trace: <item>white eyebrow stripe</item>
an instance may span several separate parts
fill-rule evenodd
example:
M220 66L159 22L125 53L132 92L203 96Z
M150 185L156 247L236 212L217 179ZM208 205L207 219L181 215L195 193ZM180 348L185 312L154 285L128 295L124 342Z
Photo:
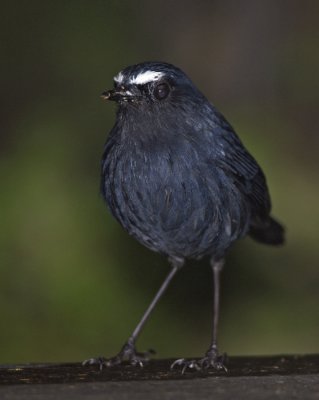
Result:
M148 70L148 71L143 72L134 77L129 80L129 83L132 84L142 85L150 82L159 80L161 77L165 75L165 74L161 72Z
M119 84L122 83L122 82L124 78L124 76L122 72L120 72L112 79L115 79L113 80Z

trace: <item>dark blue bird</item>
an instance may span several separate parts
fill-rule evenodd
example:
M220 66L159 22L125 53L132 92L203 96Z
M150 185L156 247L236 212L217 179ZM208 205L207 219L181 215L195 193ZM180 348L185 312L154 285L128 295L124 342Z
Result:
M102 160L102 193L111 212L127 232L148 248L167 256L172 269L138 325L118 355L110 359L91 359L86 362L110 366L125 361L142 366L148 354L136 352L135 342L142 327L158 300L175 274L183 265L186 259L198 259L209 255L214 277L214 312L212 342L205 356L200 361L180 359L173 364L186 368L225 368L223 360L217 349L217 329L219 313L219 277L225 254L234 241L248 234L261 243L276 245L284 242L284 228L270 216L271 203L264 174L255 160L245 148L231 126L182 71L171 64L159 62L147 62L128 67L114 77L114 89L104 92L102 98L118 102L116 122L107 139Z

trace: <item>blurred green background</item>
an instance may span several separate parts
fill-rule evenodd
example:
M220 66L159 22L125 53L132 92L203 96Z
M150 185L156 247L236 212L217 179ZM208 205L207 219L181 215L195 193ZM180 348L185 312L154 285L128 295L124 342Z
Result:
M314 1L162 1L46 1L2 2L1 23L1 131L0 163L1 179L0 212L0 311L2 326L0 333L0 362L53 361L75 361L98 355L110 356L117 352L129 335L169 270L166 260L144 248L127 235L109 214L99 194L100 157L106 137L114 121L114 105L103 103L98 96L104 89L112 87L112 77L125 66L147 60L160 60L173 63L182 68L229 120L266 173L273 201L273 214L287 226L287 244L281 248L270 248L246 239L237 244L229 254L223 275L220 348L231 354L309 353L319 351L319 253L318 249L319 201L318 173L319 39L319 3ZM175 280L147 325L138 343L139 350L155 348L161 357L199 356L207 349L211 334L211 277L208 262L188 264Z

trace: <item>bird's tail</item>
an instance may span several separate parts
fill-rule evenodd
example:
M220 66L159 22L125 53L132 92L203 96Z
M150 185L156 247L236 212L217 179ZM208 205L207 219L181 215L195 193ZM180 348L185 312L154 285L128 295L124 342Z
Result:
M257 241L265 244L274 245L280 245L284 243L285 239L284 235L285 231L282 225L275 220L271 216L266 222L261 225L255 226L251 226L249 233L250 236Z

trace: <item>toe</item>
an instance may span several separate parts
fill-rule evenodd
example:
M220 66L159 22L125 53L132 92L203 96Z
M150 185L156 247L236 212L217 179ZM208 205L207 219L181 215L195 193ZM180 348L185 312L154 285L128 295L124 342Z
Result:
M107 362L106 358L102 357L95 357L97 358L92 358L85 360L82 362L82 366L94 365L98 365L100 370L102 370L104 366L108 365L107 364Z

